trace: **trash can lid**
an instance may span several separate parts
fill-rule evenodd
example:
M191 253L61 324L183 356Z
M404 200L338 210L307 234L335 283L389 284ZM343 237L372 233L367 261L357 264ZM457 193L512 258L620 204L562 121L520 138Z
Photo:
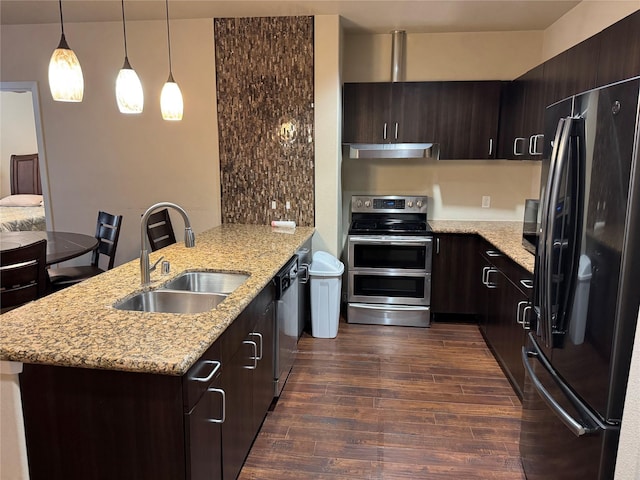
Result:
M327 252L319 251L314 253L311 264L309 268L309 275L320 276L326 277L342 275L344 271L344 264Z

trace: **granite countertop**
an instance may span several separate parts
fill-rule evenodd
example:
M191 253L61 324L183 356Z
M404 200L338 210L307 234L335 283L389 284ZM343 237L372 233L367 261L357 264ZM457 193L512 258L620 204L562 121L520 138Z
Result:
M159 268L152 272L150 287L141 287L139 263L137 259L76 285L3 314L0 323L0 360L89 368L181 375L193 364L259 293L300 246L313 235L314 227L297 227L293 233L283 233L269 226L253 225L223 225L196 235L196 247L187 249L181 242L151 254L152 263L162 256L171 263L171 274L162 276ZM250 274L249 278L212 311L196 314L147 313L116 310L112 304L136 292L160 286L186 270L230 271Z
M440 220L429 220L429 223L435 233L460 233L477 234L491 243L498 249L521 266L533 274L534 269L535 257L522 246L522 222L506 221L474 221Z

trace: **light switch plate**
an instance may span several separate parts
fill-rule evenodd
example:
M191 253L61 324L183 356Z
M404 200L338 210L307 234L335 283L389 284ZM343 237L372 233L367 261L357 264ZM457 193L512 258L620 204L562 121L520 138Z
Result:
M483 196L482 199L482 208L490 208L491 201L491 197L489 196Z

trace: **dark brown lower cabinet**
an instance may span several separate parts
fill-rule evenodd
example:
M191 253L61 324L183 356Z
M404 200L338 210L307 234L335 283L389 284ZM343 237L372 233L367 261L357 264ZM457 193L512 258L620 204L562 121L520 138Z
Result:
M446 314L476 314L478 309L474 271L477 257L476 252L477 236L467 234L453 234L437 233L434 238L435 242L433 252L432 275L431 306L432 311L436 316Z
M532 275L500 252L484 243L480 251L480 264L479 275L481 279L480 302L484 304L484 311L481 315L480 327L485 339L517 395L521 398L524 386L524 367L521 360L521 348L524 344L530 311L531 307L529 303L532 285Z
M20 377L30 475L31 480L79 479L204 480L236 477L266 414L273 395L273 310L274 288L270 283L184 376L177 376L26 364ZM267 382L271 385L268 399Z

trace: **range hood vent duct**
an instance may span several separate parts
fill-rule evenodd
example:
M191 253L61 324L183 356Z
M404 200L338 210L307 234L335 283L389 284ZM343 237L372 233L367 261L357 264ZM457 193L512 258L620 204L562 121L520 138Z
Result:
M404 76L405 54L406 32L402 30L396 30L392 32L392 48L391 71L391 82L401 82L405 80Z

